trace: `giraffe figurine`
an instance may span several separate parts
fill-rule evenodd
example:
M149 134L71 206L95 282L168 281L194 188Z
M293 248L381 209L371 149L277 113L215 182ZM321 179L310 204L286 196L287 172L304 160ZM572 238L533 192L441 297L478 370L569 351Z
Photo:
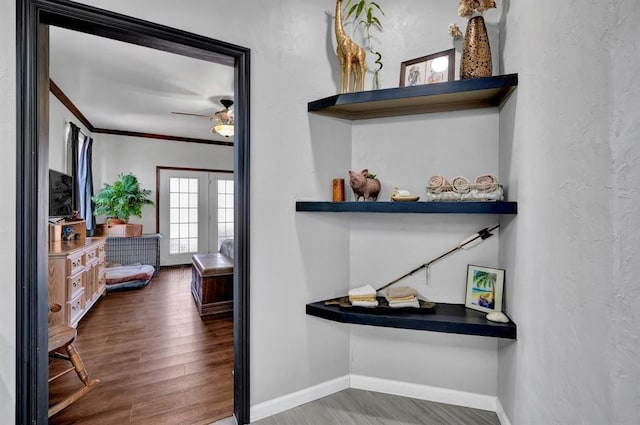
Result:
M337 0L336 5L335 30L337 45L336 51L340 62L340 93L346 93L358 91L364 91L364 78L366 71L365 52L363 48L357 44L345 33L342 20L341 12L343 0ZM353 89L351 85L352 73L353 75Z

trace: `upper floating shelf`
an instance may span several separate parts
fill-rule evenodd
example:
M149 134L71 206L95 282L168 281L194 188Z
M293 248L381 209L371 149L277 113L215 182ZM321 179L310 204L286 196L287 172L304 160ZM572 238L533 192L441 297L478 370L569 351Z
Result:
M338 202L306 201L296 201L296 211L301 212L352 212L375 213L425 213L448 214L517 214L517 202L504 201L490 202Z
M515 88L519 82L517 74L504 75L483 78L459 80L449 82L367 91L336 95L314 101L308 103L308 111L320 114L352 120L398 116L426 113L451 111L499 106Z

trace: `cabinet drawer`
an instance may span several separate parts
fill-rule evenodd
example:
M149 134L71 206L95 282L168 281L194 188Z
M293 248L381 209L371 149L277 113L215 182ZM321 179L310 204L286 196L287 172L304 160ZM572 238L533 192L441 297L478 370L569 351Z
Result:
M67 295L68 299L74 299L82 293L84 287L83 282L83 273L78 273L78 274L69 278L67 282L68 284L67 291Z
M73 256L69 256L68 258L69 276L71 276L75 274L79 271L83 269L84 265L84 253L80 253Z
M84 309L84 292L76 298L69 302L69 307L68 311L69 315L69 323L72 327L76 327L78 322L82 316Z
M99 258L99 255L97 249L91 249L86 252L86 264L88 264L95 261Z
M103 294L106 288L106 278L103 272L101 274L98 280L97 291L97 295L99 296Z

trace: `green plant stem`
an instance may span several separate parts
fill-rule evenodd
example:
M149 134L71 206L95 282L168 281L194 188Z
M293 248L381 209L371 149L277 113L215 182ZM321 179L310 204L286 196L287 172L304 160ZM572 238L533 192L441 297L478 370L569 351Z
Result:
M382 31L382 25L379 19L373 14L376 8L383 16L384 13L381 7L374 1L361 0L349 7L353 1L349 0L344 8L349 10L346 15L347 19L354 13L354 22L358 21L353 31L354 33L359 25L364 24L366 31L366 37L367 49L378 58L374 61L379 67L373 71L373 88L377 90L380 86L379 77L379 73L383 66L381 52L374 50L372 43L372 38L370 30L371 26L375 25ZM365 13L367 19L362 19L357 21L362 13Z

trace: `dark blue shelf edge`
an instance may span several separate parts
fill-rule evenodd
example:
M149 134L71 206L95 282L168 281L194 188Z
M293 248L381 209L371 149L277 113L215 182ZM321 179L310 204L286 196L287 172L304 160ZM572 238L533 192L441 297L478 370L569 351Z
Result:
M420 314L402 311L387 313L370 313L359 311L350 311L334 305L326 306L323 301L306 304L306 314L328 320L343 323L427 331L513 339L517 339L517 325L511 320L507 323L497 323L489 321L485 318L486 314L478 311L467 309L463 304L455 304L437 303L434 313Z
M457 214L517 214L517 202L509 201L485 202L335 202L313 201L296 201L296 211L301 212L351 212L374 213L424 213Z
M448 82L407 87L399 87L333 95L328 97L308 102L308 112L319 112L335 106L383 101L395 101L410 98L435 96L478 91L483 90L499 90L499 94L489 96L486 100L487 105L499 106L518 85L518 73L481 78L458 80ZM357 119L356 113L350 119Z

